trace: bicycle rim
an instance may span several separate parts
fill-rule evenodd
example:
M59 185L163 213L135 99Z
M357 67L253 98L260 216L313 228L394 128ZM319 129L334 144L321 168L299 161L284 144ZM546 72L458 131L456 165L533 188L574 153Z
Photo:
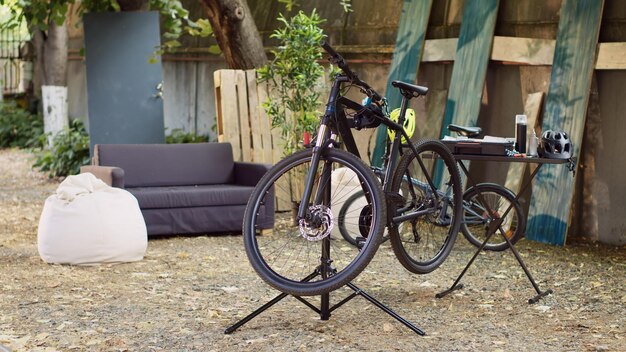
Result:
M329 292L342 286L358 275L369 262L380 245L384 224L386 209L379 183L369 168L359 159L347 152L329 149L322 156L313 185L312 204L306 209L311 219L301 222L297 217L297 210L301 200L305 180L310 168L311 150L305 150L288 157L279 162L262 178L249 201L244 220L244 242L250 262L259 275L271 286L283 292L299 296L317 295ZM343 202L353 194L361 191L366 194L371 211L371 223L361 251L343 239L337 227L339 211ZM319 189L322 195L329 188L329 199L321 202L313 201ZM324 164L331 169L330 178L324 176Z
M514 245L521 237L525 230L526 219L519 203L515 201L515 196L508 190L499 185L493 184L479 184L465 191L463 196L464 206L463 205L464 219L462 227L462 232L469 242L478 247L483 243L486 238L489 225L495 221L502 221L484 248L484 249L494 251L501 251L508 248L508 244L502 237L503 233ZM511 209L506 213L507 209L512 205Z
M392 191L402 196L402 203L396 205L395 216L404 216L418 213L422 215L395 225L390 233L392 247L400 263L408 270L414 273L423 274L431 272L441 265L450 253L460 227L461 211L461 196L460 175L453 157L441 142L432 140L424 140L416 144L417 156L411 151L403 156L394 175Z

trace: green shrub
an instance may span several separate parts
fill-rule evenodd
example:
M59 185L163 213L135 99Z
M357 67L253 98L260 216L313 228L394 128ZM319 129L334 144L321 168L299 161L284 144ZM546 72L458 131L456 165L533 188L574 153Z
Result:
M193 132L185 132L183 129L177 128L172 130L170 134L165 137L166 143L170 144L187 143L196 143L209 142L209 135L199 135Z
M43 132L43 118L39 115L34 115L23 109L19 108L15 102L5 102L0 104L0 148L12 147L25 148L40 148L42 145L39 137Z
M53 139L51 148L42 150L37 156L34 167L48 173L48 177L53 177L66 176L79 173L80 166L88 164L90 159L89 146L89 136L82 122L78 120L74 120L70 124L69 128L58 133ZM42 135L42 140L46 141L47 135Z
M314 10L309 17L301 11L289 20L280 14L278 19L284 27L274 31L271 37L277 39L280 43L277 50L273 50L274 60L267 65L257 70L259 81L268 82L269 96L267 100L262 103L267 115L272 119L272 127L280 130L285 143L284 148L285 156L303 147L300 142L305 131L313 134L318 122L319 88L324 71L324 67L317 62L323 58L320 49L320 43L324 36L323 32L319 25L324 21Z

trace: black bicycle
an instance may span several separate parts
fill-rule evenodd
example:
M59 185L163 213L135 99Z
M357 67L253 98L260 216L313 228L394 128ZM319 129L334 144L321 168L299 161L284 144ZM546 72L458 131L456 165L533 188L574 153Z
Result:
M459 170L447 147L439 141L425 140L412 144L401 143L401 137L409 140L402 126L409 99L427 94L427 88L395 80L392 85L400 91L403 97L398 123L391 121L385 114L386 100L353 72L342 57L326 42L322 46L330 55L330 61L341 69L342 73L335 76L324 114L312 147L295 153L278 162L259 182L249 200L244 219L243 230L246 253L254 269L271 286L283 292L296 296L318 295L330 292L348 283L358 275L371 260L381 243L384 229L388 228L395 254L407 269L417 273L431 272L441 265L452 249L460 224L462 195ZM381 183L370 167L361 160L351 130L378 127L381 123L396 132L393 141L387 144L388 156L384 161L385 174ZM343 240L337 229L337 216L342 203L355 192L363 192L366 201L352 216L357 217L361 239L357 247ZM357 87L369 101L362 105L349 99L345 96L350 87ZM429 185L423 189L415 187L414 180ZM446 197L442 196L438 189L446 189Z
M520 203L516 199L514 193L503 186L493 183L480 183L467 189L463 194L462 199L463 216L460 229L466 239L479 248L486 238L490 224L506 215L498 229L514 244L523 236L526 225L526 220ZM338 229L343 238L350 243L356 246L361 239L358 219L348 215L360 211L365 203L365 194L360 191L354 193L342 204L338 217ZM470 138L477 138L483 130L478 127L468 127L451 124L447 129L460 135ZM508 248L508 243L499 236L492 236L485 246L484 250L497 251L502 251ZM426 195L429 189L429 185L413 178L414 187ZM373 172L382 179L386 170L379 167L372 167ZM447 190L439 189L439 197L447 197ZM452 199L447 202L441 202L445 206L452 206ZM512 211L505 212L512 204Z

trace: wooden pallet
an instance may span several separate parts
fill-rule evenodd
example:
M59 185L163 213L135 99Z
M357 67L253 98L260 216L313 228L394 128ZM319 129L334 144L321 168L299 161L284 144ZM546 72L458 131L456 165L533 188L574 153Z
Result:
M257 84L255 70L227 70L218 70L214 72L215 90L215 100L217 116L217 125L218 141L223 142L228 142L232 144L235 161L243 161L273 164L277 162L283 157L282 150L282 142L279 134L271 129L271 122L262 106L268 95L266 84Z
M268 97L267 85L263 83L257 83L255 70L235 70L225 69L214 72L218 141L232 143L234 161L254 162L269 164L274 164L284 157L280 131L271 128L271 122L262 105ZM291 210L290 184L283 182L276 187L277 210Z

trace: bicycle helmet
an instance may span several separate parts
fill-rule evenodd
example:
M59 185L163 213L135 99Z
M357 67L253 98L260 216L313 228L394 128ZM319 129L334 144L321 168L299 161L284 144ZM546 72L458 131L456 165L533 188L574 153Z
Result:
M570 159L572 152L572 145L568 136L565 132L561 131L546 130L542 134L539 152L540 155L545 158L560 159Z
M415 112L412 108L407 108L405 116L405 120L403 124L403 128L410 139L415 132L416 122L416 117ZM401 108L395 108L390 114L390 118L393 122L398 123ZM387 129L389 138L393 140L395 136L395 131L389 128ZM403 135L402 139L402 143L408 143Z

